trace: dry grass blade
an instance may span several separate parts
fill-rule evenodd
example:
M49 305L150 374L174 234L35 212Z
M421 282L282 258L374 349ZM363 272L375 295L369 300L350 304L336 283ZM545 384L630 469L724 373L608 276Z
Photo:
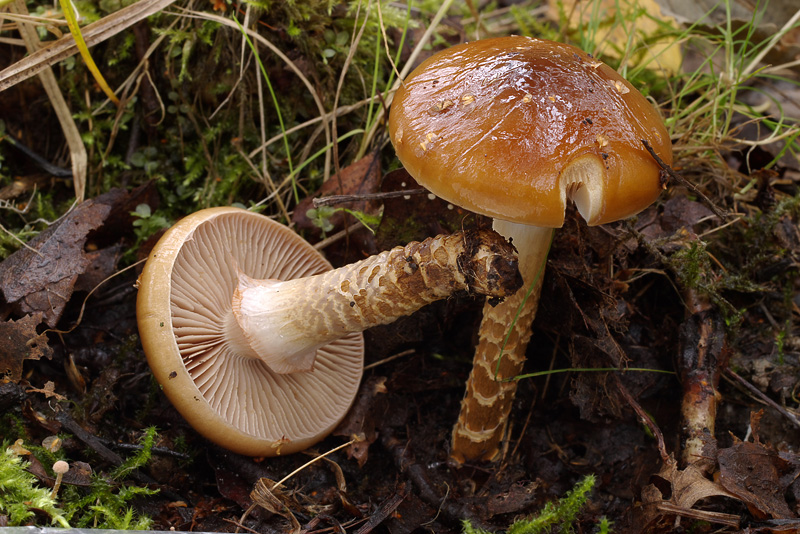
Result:
M286 493L284 486L269 479L260 477L250 495L255 505L257 505L274 514L278 514L290 521L292 525L291 533L293 534L301 532L301 525L289 507L291 496Z
M28 56L0 72L0 91L7 89L58 62L77 53L78 49L72 34L63 37L38 50L34 51ZM83 28L82 33L87 46L91 47L125 30L131 26L147 17L164 9L172 4L175 0L141 0Z
M79 131L57 82L55 75L49 65L44 65L38 71L45 90L57 116L69 148L73 175L73 184L77 201L83 200L85 192L88 163L88 156ZM40 42L36 29L28 23L19 22L19 31L32 58L39 49ZM17 0L10 6L12 10L20 14L27 14L27 8L24 0Z
M357 50L358 46L368 22L372 6L372 0L367 5L364 15L364 19L358 34L353 37L349 51L341 71L338 82L334 98L333 109L337 109L339 100L346 75L352 60ZM334 142L333 147L333 162L335 166L336 175L340 176L338 144ZM331 130L337 132L337 114L332 114ZM356 22L358 21L358 17L360 10L360 2L356 14ZM326 181L329 176L325 175Z
M357 155L356 159L364 156L364 147L368 146L371 142L379 128L383 128L382 119L392 100L394 93L411 70L420 54L428 44L439 24L446 14L454 0L445 0L440 7L431 21L430 24L419 40L412 52L389 93L383 97L385 106L380 108L377 112L373 127L369 130L365 136L365 140L362 144L362 148Z
M278 506L276 511L270 508L277 504L283 505L275 496L273 492L284 489L284 483L296 474L314 463L341 449L351 445L360 440L354 436L351 440L313 458L296 469L277 482L269 481L271 483L269 487L267 486L264 478L260 478L256 484L251 495L254 502L244 513L239 520L238 525L235 532L238 533L240 527L256 506L261 506L275 513L283 515ZM290 520L295 527L299 527L293 514L284 506L284 510L288 512L291 516Z

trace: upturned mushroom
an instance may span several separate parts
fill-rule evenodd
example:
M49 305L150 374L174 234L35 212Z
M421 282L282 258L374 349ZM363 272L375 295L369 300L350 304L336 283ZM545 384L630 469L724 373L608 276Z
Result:
M393 249L336 270L310 245L283 225L261 215L237 208L212 208L189 215L171 228L153 248L139 281L137 316L142 344L152 371L173 405L196 430L221 446L243 454L259 456L286 454L306 448L326 436L343 418L356 394L363 368L363 329L384 324L461 290L498 297L513 294L522 283L512 246L494 232L471 232L437 237Z
M553 229L563 225L567 200L572 200L588 225L604 224L634 215L652 203L662 189L660 169L642 142L646 140L667 165L672 159L670 138L657 111L639 91L607 65L571 45L512 35L453 46L427 59L410 74L393 97L389 122L390 137L403 166L422 185L449 202L494 218L493 229L511 240L518 250L524 287L497 307L485 307L473 366L459 417L452 434L451 456L457 461L496 459L517 386L513 379L522 369Z

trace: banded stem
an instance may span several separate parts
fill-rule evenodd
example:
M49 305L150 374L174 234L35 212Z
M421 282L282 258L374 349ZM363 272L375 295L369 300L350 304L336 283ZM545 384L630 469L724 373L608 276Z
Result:
M482 230L438 236L387 251L335 270L308 277L286 281L253 279L240 272L238 285L232 299L234 321L229 326L230 338L240 338L239 349L244 355L263 360L275 373L287 373L312 370L316 349L351 332L362 331L373 326L390 323L430 303L448 297L458 290L500 298L513 294L522 284L513 247L494 231Z
M517 381L505 381L522 373L527 346L532 334L531 325L537 311L544 267L552 236L553 229L522 225L494 219L494 230L512 240L520 252L519 264L524 283L516 293L494 307L487 304L484 309L475 355L460 413L452 433L451 457L459 463L470 460L477 461L492 461L497 457L506 429L517 386Z

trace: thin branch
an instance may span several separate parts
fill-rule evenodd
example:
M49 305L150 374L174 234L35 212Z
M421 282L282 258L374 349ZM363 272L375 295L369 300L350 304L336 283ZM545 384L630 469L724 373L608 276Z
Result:
M365 201L382 200L393 198L404 197L412 195L418 195L428 193L426 189L419 188L410 190L384 192L378 193L351 195L333 195L312 199L313 207L327 206L346 203Z
M725 368L725 375L732 379L737 383L741 385L757 398L776 410L788 419L791 423L800 428L800 422L796 416L770 398L748 381L743 378L729 368Z
M701 197L715 215L724 221L729 220L730 216L724 212L709 198L693 184L676 172L657 155L648 141L643 138L641 141L647 150L661 168L663 173L671 180L687 187L694 193Z

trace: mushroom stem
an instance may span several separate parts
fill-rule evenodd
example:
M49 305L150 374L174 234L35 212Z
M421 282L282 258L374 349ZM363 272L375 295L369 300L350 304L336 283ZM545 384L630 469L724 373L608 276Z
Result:
M54 484L50 496L52 500L56 498L61 485L64 474L69 471L69 466L67 462L62 460L56 461L53 466L53 470L56 475L56 479Z
M241 355L260 359L276 373L284 374L312 369L318 348L349 333L362 331L373 326L390 323L430 303L447 297L458 291L467 291L492 297L503 297L513 294L522 284L512 246L494 232L486 230L462 232L447 236L439 236L393 249L341 268L316 275L287 281L253 279L242 273L232 299L234 321L227 325L231 339L237 339Z
M554 229L519 224L495 219L493 228L504 237L509 238L519 251L519 265L524 284L516 293L495 306L485 305L473 364L459 416L452 433L451 457L459 463L469 460L488 461L494 460L499 451L499 445L505 434L508 418L518 383L512 378L521 374L525 359L526 349L531 336L531 325L537 311L544 269Z

